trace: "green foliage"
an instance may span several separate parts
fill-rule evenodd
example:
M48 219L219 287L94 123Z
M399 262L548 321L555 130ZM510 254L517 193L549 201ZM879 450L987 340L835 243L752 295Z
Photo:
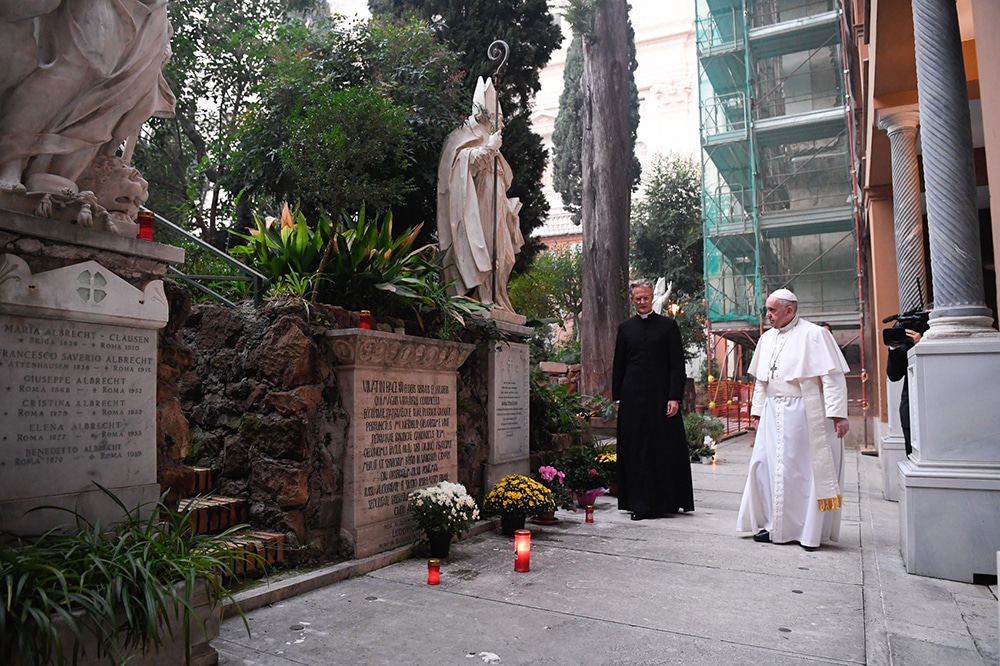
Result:
M700 184L700 168L690 157L671 155L656 157L646 183L645 196L633 204L631 261L636 273L652 278L663 277L673 284L675 293L701 296L703 292L703 233L701 219Z
M262 102L244 116L238 138L240 150L230 159L226 187L236 192L244 187L256 207L266 207L285 199L297 198L310 216L325 211L335 219L345 210L356 210L363 198L370 210L383 213L391 207L404 219L422 221L434 218L437 162L440 148L464 106L455 55L439 44L430 28L417 21L394 24L376 19L369 22L286 24L278 32L257 90Z
M655 159L646 185L645 197L633 203L631 261L636 273L651 278L664 277L673 284L672 300L680 306L681 312L676 317L685 345L685 357L689 360L699 353L699 348L705 341L703 230L701 221L700 168L690 157L672 155Z
M233 200L240 187L226 191L222 187L227 162L235 148L234 134L237 124L256 100L255 90L268 59L270 44L282 23L290 18L290 9L315 12L325 10L325 3L318 0L297 0L293 3L276 0L232 0L222 3L211 0L187 0L167 4L174 33L171 42L171 56L165 68L165 76L177 100L175 118L152 118L146 125L132 160L150 184L150 198L145 205L184 227L197 230L205 241L224 249L229 237L225 229L231 221Z
M232 597L219 578L234 575L233 565L238 557L262 562L257 555L232 547L226 539L238 526L220 535L193 535L190 514L172 511L161 502L128 510L111 492L101 488L127 515L108 532L105 526L88 524L76 513L78 532L49 531L35 538L20 538L17 547L0 551L0 663L9 664L17 654L24 664L64 664L64 654L75 654L79 647L62 645L54 620L58 618L64 621L75 641L88 632L98 638L99 654L113 659L115 648L148 650L161 645L168 638L166 618L183 618L185 627L190 616L197 617L190 602L196 583L205 582L211 605ZM186 649L190 651L190 635L185 631Z
M582 176L581 155L583 131L583 95L580 83L583 72L583 60L582 37L576 32L567 52L563 73L564 86L559 101L559 109L555 120L552 138L554 148L553 169L553 188L560 193L564 207L572 216L574 224L580 224L582 196Z
M559 110L556 118L552 137L555 155L553 161L553 188L560 193L565 209L571 213L574 223L580 224L582 201L582 154L584 93L581 83L584 67L583 44L592 27L594 0L573 0L567 8L567 17L574 29L574 36L567 53L563 74L563 89L559 101ZM634 153L634 149L639 121L639 105L638 92L634 79L634 72L638 65L636 58L634 31L629 21L628 31L630 115L631 136L630 149L633 153L633 190L640 183L641 165Z
M583 445L591 440L590 421L596 417L607 421L614 417L614 404L600 396L591 396L570 391L567 384L553 384L541 373L536 371L529 378L529 404L531 445L533 450L544 451L552 449L553 435L560 434L572 436L575 445Z
M532 319L556 318L561 321L573 321L573 340L579 340L579 318L582 311L582 278L581 255L579 248L571 248L561 252L544 253L537 257L530 270L512 279L507 287L511 301L517 311Z
M314 90L304 96L301 108L293 109L285 120L287 140L281 147L280 156L285 176L295 184L295 190L311 208L334 212L358 209L367 202L374 210L386 210L400 203L403 195L412 190L412 179L406 175L406 142L411 131L406 124L406 110L385 99L370 87L351 87L341 90Z
M342 216L341 224L335 227L330 219L321 215L315 228L309 225L303 212L296 206L294 210L285 209L281 221L256 218L256 228L249 234L234 234L247 241L230 252L272 280L272 294L287 294L303 298L311 286L316 287L318 300L354 310L367 309L391 316L414 316L421 329L449 339L457 337L471 315L485 310L486 306L468 297L449 295L443 277L444 254L431 245L416 247L421 225L394 237L392 213L369 219L363 206L356 216Z
M724 423L719 419L712 416L694 412L685 415L684 420L685 436L692 459L698 459L702 456L709 456L714 455L715 447L723 433L725 429ZM705 444L705 436L712 438L713 445L709 446Z
M565 474L565 485L574 492L581 493L597 488L607 487L614 478L613 474L614 468L608 463L606 458L599 459L600 454L591 444L574 447L570 453L555 462L554 466Z

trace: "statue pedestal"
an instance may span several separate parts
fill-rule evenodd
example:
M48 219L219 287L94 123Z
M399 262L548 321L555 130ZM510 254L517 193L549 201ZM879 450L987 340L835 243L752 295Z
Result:
M351 416L344 454L344 475L341 535L358 559L418 541L423 535L409 514L408 493L447 480L458 483L457 419L456 384L458 368L474 349L473 345L359 329L330 330L327 335L339 364L336 368L343 409Z
M969 583L978 575L996 576L996 553L1000 548L1000 531L994 529L1000 510L1000 415L993 392L982 388L994 386L1000 370L1000 336L979 338L926 338L909 351L908 377L910 392L912 455L898 465L901 484L900 509L900 546L906 572Z
M0 438L0 529L16 533L38 533L75 522L71 513L47 509L24 513L42 505L74 510L93 523L109 524L123 517L121 508L94 484L99 482L129 509L158 500L156 415L158 330L167 324L168 308L161 281L153 279L141 291L96 261L88 261L34 274L19 255L0 255L0 411L4 416L4 431Z
M487 491L508 474L530 475L529 368L529 349L526 343L503 341L487 341L490 346L488 351L487 408L489 452L484 471L484 487Z

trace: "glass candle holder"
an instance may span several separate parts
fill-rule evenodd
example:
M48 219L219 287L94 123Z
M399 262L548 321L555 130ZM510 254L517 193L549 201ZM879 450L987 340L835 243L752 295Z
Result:
M514 568L515 572L528 572L530 568L530 530L516 530L514 534L514 540L515 562Z
M585 520L586 523L594 523L594 505L589 505L586 507Z
M138 231L137 238L141 240L152 241L153 239L153 234L154 214L150 211L142 210L139 211L137 220L138 226Z
M430 585L438 585L440 582L440 560L435 558L428 560L428 565L427 583Z
M359 328L367 330L373 330L375 323L375 319L371 314L369 310L361 310L360 315L359 324Z

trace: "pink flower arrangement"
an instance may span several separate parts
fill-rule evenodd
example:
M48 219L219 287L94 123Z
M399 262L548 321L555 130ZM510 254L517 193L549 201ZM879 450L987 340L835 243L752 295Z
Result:
M559 484L562 485L565 479L565 474L554 467L550 466L541 466L538 470L540 477L541 475L542 480L548 483L552 482L555 478L559 478Z

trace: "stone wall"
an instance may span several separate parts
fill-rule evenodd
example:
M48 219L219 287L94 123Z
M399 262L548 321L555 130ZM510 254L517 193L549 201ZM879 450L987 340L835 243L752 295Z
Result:
M161 335L158 392L158 467L161 486L175 498L188 494L196 483L192 465L212 468L218 495L250 499L250 519L252 526L286 534L286 560L293 564L346 558L349 548L341 540L345 447L350 416L341 409L333 352L324 335L329 329L356 328L359 314L324 305L310 305L308 313L301 303L273 301L258 309L248 304L235 309L216 305L190 305L186 290L166 282L171 320ZM482 495L483 466L488 456L486 413L486 347L481 345L460 369L457 385L459 479L476 498ZM380 323L377 328L390 333L398 322Z
M182 495L194 478L188 463L212 468L218 494L250 500L250 520L254 526L286 533L286 558L292 562L336 559L339 555L343 455L348 416L339 407L331 352L322 339L326 327L310 324L301 305L278 300L258 309L248 305L237 309L208 305L196 306L186 313L184 290L170 288L171 322L161 337L161 358L158 404L159 469L162 486ZM328 313L333 321L345 313Z

